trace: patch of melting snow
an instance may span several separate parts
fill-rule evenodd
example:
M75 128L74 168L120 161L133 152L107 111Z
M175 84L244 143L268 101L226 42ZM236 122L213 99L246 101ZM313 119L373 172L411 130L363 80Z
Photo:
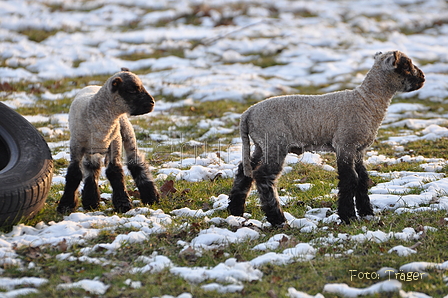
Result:
M135 267L130 270L130 273L156 273L161 271L165 269L166 268L170 268L174 266L174 265L169 258L165 256L159 255L155 252L153 255L149 257L143 256L139 256L136 260L135 262L142 262L146 264L145 266L141 267Z
M400 256L409 256L409 255L417 253L417 251L411 248L400 245L399 245L392 248L387 252L390 253L396 253Z
M424 129L417 134L419 135L413 134L408 134L400 136L392 136L388 138L389 139L381 142L391 145L398 145L416 141L423 140L435 141L448 136L448 129L439 125L433 123L440 123L438 124L447 123L446 120L440 121L428 120Z
M220 247L225 246L231 243L235 243L244 242L250 240L254 240L260 237L260 233L252 229L245 227L239 228L235 233L227 229L215 227L211 227L211 228L203 230L198 233L198 236L193 239L189 245L195 249L201 250L202 249L208 250L215 249Z
M10 291L14 289L18 286L24 285L28 285L36 287L38 287L44 284L48 283L48 280L44 278L32 277L12 278L4 277L0 277L0 288L4 290Z
M400 292L402 285L399 281L395 280L387 280L375 284L366 288L357 288L351 287L346 284L326 284L324 287L323 292L340 295L344 297L355 297L368 295L372 295L381 293Z
M255 267L260 267L266 264L285 265L290 263L304 261L308 261L314 259L316 253L316 249L307 243L300 243L295 246L296 247L284 249L282 253L269 252L259 256L251 260L250 263Z
M426 262L413 262L400 266L400 271L409 272L424 272L428 269L432 269L433 268L439 270L448 270L448 261L442 263Z
M288 288L288 297L293 298L326 298L321 294L319 293L315 295L310 295L306 293L299 291L292 287Z
M104 295L110 286L105 284L102 282L97 280L83 279L77 282L61 284L57 285L56 289L62 289L81 288L85 290L85 291L95 295Z
M250 262L239 262L234 258L230 258L214 267L213 268L197 267L192 268L188 267L171 267L170 272L179 276L192 283L199 283L210 279L225 283L236 283L244 281L254 281L262 279L263 273L259 269L255 269Z

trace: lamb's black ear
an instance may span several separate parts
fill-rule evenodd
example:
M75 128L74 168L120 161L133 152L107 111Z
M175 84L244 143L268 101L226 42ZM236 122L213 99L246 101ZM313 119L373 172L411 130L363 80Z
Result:
M383 64L383 69L386 70L395 70L398 66L398 64L401 58L402 54L400 51L395 51L391 53L390 53L384 61Z
M397 68L398 64L399 60L400 62L401 56L401 52L397 51L395 51L394 54L394 58L393 67L396 68Z
M130 72L130 69L125 67L123 67L122 66L121 71L125 71Z
M397 51L394 51L392 56L391 56L386 59L386 64L391 68L397 68L399 62L401 57L401 52Z
M118 91L119 87L123 82L122 78L118 77L114 78L111 84L111 90L113 93L117 91Z

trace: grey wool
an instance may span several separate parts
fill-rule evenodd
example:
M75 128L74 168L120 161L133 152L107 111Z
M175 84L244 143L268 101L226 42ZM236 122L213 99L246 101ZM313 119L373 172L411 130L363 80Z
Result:
M347 223L356 218L354 199L360 216L372 215L373 212L368 195L368 175L363 163L364 151L372 144L392 98L398 92L409 92L421 88L425 81L423 72L403 53L397 50L385 53L377 53L374 57L374 63L361 85L352 90L348 90L319 95L290 95L273 97L253 105L242 114L240 121L240 132L243 148L243 158L237 173L229 199L229 212L234 215L243 215L244 203L254 179L260 196L262 208L265 212L269 222L274 225L284 225L285 218L279 205L276 182L281 171L285 157L289 152L300 154L306 151L336 151L339 180L339 193L338 212L341 219ZM250 156L250 138L255 146L255 151Z
M96 209L99 205L100 195L98 187L98 180L103 158L107 164L106 175L110 182L113 189L112 201L116 210L124 213L133 207L125 188L124 174L121 163L122 145L123 143L127 159L127 166L140 192L140 197L143 203L151 204L158 200L159 194L155 187L143 154L138 151L134 130L127 115L139 115L151 112L154 107L154 99L145 89L140 79L134 74L125 69L111 76L103 86L89 86L82 89L76 96L71 105L69 113L70 147L71 160L67 172L64 192L57 209L59 213L67 213L73 211L77 205L77 188L84 177L84 187L82 193L82 202L85 210Z

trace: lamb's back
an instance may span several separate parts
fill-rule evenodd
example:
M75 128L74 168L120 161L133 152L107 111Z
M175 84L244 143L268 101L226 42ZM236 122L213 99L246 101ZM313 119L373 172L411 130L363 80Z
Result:
M69 128L71 136L71 140L81 143L85 146L84 142L86 142L86 136L90 136L92 127L88 124L91 122L88 118L90 113L89 108L89 103L90 101L98 91L102 87L98 86L88 86L79 91L75 97L70 107L69 114Z
M342 91L333 93L321 95L290 95L273 97L258 103L252 106L243 114L242 119L246 119L249 129L249 133L253 138L259 132L276 134L277 133L290 134L299 138L305 138L305 141L313 141L321 136L331 136L337 127L340 116L338 112L344 105L346 101L345 98L347 91Z
M88 86L79 91L75 97L70 107L69 116L71 118L74 120L79 121L75 119L82 117L86 117L86 114L89 108L88 106L90 101L99 90L102 86Z

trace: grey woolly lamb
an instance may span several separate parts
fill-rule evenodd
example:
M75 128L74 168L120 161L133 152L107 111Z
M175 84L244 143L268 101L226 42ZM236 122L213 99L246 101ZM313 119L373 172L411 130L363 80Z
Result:
M77 204L77 189L83 177L83 171L85 176L82 197L83 208L87 210L98 208L100 197L98 186L101 162L104 156L107 164L106 175L110 182L113 190L112 200L116 211L125 212L133 207L125 188L124 174L121 163L122 144L124 144L127 160L127 165L140 192L140 197L143 203L151 204L158 201L159 194L154 185L143 155L138 152L134 131L127 115L139 115L151 112L154 106L154 99L144 88L140 79L125 68L108 79L103 86L89 86L82 89L76 96L70 108L69 115L69 128L71 133L70 144L70 153L71 159L67 172L64 193L57 208L58 213L67 213L73 211Z
M359 216L374 215L368 194L368 174L363 164L363 157L366 149L372 144L392 98L396 92L409 92L421 88L425 81L423 72L404 54L398 51L383 53L377 53L374 57L375 62L362 84L353 90L348 90L319 95L294 95L273 97L252 106L242 114L240 121L240 131L243 147L243 160L239 166L229 198L229 212L233 215L242 216L247 195L254 179L261 199L261 206L269 222L276 227L284 224L285 218L279 204L276 183L282 168L285 157L288 152L300 154L306 151L336 151L339 180L339 190L338 213L341 220L347 223L356 218L355 206L353 198L356 197L356 206ZM256 148L250 157L250 137Z

